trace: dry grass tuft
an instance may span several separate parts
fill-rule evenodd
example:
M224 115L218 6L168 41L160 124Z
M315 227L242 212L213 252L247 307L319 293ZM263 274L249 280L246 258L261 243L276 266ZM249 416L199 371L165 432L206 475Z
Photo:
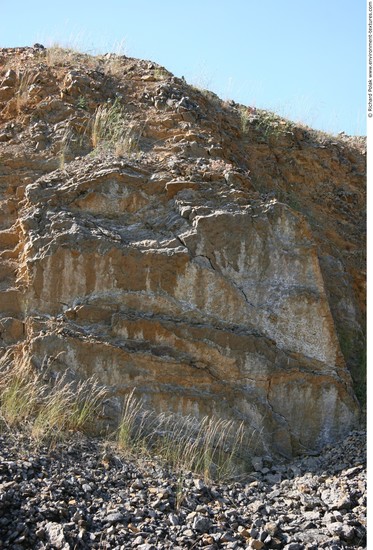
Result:
M33 84L35 80L35 75L32 71L26 70L24 72L20 72L18 76L18 88L16 94L16 107L18 115L21 112L22 108L28 101L30 88Z
M201 420L191 416L184 416L173 413L159 413L145 409L141 400L137 399L132 391L125 399L122 418L118 432L118 446L127 452L137 455L141 454L155 456L172 469L178 471L192 471L203 476L205 480L233 478L242 470L242 457L247 446L247 434L242 423L205 416Z
M26 429L34 440L38 441L63 439L72 432L85 431L89 430L98 412L105 393L92 378L77 384L67 381L64 376L58 377L53 384L45 382L41 373L36 372L26 361L16 361L9 354L4 356L0 362L0 424L9 429Z
M99 106L96 110L92 120L91 141L94 149L100 149L109 150L120 156L131 153L135 153L139 151L139 143L142 131L138 128L138 123L125 112L118 99L112 102Z
M73 64L84 58L85 62L89 63L91 56L88 56L79 52L73 48L69 48L61 46L58 44L54 44L43 52L43 56L45 56L45 61L47 65L51 67L58 66L63 66Z
M231 479L243 473L251 462L246 453L255 430L249 437L242 423L205 416L200 419L173 413L158 413L153 410L145 408L143 401L136 398L133 391L127 395L124 404L122 418L116 433L119 448L134 459L145 458L155 459L176 472L193 472L204 477L206 481L214 479L218 480ZM45 381L45 375L31 367L29 362L15 360L9 353L0 360L0 428L13 432L21 431L29 435L35 443L46 442L52 444L69 437L74 433L81 432L97 435L95 425L106 396L105 390L98 386L97 382L91 379L78 383L68 382L65 376L60 376L54 379L53 383Z

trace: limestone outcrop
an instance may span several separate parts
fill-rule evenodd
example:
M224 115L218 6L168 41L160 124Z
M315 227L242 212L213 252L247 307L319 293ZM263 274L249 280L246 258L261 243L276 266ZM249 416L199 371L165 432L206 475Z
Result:
M0 132L1 248L0 335L2 347L28 356L36 368L67 372L80 379L94 374L110 391L108 415L119 416L122 398L132 387L157 409L197 415L212 414L244 421L254 435L258 450L289 455L321 448L325 443L339 439L355 425L359 412L350 374L361 388L361 358L364 351L365 251L365 140L358 138L326 136L260 111L219 100L213 93L194 89L155 64L118 56L91 57L57 49L24 48L0 51ZM104 134L97 113L114 115L111 125L121 125L121 133Z

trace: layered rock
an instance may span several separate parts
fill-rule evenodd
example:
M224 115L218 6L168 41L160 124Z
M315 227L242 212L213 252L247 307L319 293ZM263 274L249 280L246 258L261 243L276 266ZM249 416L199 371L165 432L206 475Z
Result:
M2 57L15 67L20 58L33 76L26 95L19 106L20 76L4 73L7 85L0 87L0 97L6 97L0 116L3 128L1 189L3 199L1 320L3 347L12 346L32 359L35 366L84 378L93 374L111 390L111 416L119 416L122 397L133 387L155 408L196 415L213 414L245 422L259 451L275 451L286 455L315 449L344 435L358 420L358 408L346 363L357 372L357 365L348 358L352 349L362 351L364 288L363 262L358 266L352 254L363 249L357 235L361 229L360 210L364 204L364 161L358 140L335 142L296 127L268 135L255 112L242 128L242 106L221 103L213 94L199 92L152 64L124 58L74 57L74 70L66 53L63 62L49 61L46 53L25 48L17 52L3 50ZM91 123L95 107L122 94L138 134L136 151L112 152L101 149L92 157ZM347 199L338 203L334 178L342 177ZM317 187L328 193L333 204L313 199ZM339 345L343 338L349 338L348 351ZM351 219L351 205L357 210ZM18 125L16 135L10 125Z

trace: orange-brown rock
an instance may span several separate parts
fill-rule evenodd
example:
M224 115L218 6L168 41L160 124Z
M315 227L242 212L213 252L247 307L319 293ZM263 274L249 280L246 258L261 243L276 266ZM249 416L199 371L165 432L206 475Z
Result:
M134 386L154 407L195 414L214 414L243 421L256 432L257 449L289 455L317 448L344 435L357 422L359 411L350 376L361 386L360 358L364 351L365 264L364 259L365 155L363 138L330 137L250 109L220 101L213 93L196 90L152 63L118 56L91 57L59 50L21 49L0 50L0 183L1 199L0 256L0 336L4 349L12 346L40 368L47 362L50 367L82 378L94 374L111 390L112 416L119 415L122 397ZM98 106L121 104L129 128L123 139L96 146L95 113Z

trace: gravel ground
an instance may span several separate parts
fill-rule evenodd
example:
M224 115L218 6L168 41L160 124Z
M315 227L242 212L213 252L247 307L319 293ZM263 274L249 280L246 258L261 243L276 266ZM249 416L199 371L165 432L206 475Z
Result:
M366 431L355 431L335 447L326 447L320 455L301 458L287 463L275 464L268 458L253 459L255 471L239 482L207 483L190 473L178 476L152 461L137 461L126 459L102 441L80 437L58 445L53 449L32 447L25 435L0 435L0 548L25 549L135 548L139 550L204 548L209 550L222 548L275 549L299 550L304 549L366 549Z

